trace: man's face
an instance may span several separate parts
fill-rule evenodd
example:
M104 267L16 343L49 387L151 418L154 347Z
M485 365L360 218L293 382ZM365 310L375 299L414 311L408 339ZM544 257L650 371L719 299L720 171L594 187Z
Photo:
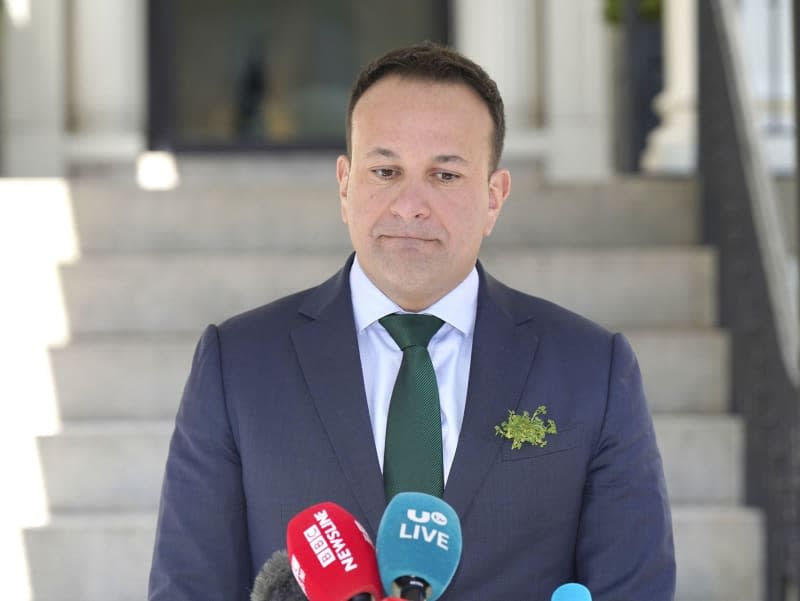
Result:
M504 168L489 174L490 153L493 125L488 109L480 97L466 85L388 76L372 85L358 101L352 114L351 157L339 156L337 167L342 218L346 224L360 263L366 274L379 289L406 310L419 311L434 303L463 281L475 264L483 237L491 232L510 189L510 175Z

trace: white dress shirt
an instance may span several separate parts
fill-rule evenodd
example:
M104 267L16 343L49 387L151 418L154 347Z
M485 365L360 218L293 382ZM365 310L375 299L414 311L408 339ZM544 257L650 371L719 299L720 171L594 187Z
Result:
M454 457L464 415L477 305L478 279L477 271L474 267L465 280L444 297L420 313L434 315L446 322L431 339L428 348L437 378L441 411L444 477L446 482ZM360 357L369 412L377 454L382 470L383 465L386 425L391 396L402 359L402 352L389 334L378 321L383 316L393 313L407 313L378 289L365 274L356 257L350 271L350 284Z

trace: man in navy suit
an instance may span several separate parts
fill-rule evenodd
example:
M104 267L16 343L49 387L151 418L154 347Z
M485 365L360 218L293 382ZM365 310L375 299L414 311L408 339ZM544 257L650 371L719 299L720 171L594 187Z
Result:
M674 596L675 570L670 516L662 468L635 358L626 339L550 303L510 289L488 275L477 261L481 241L491 232L510 190L510 172L498 167L504 135L503 104L494 83L479 66L452 51L428 44L391 52L365 69L353 87L347 123L348 153L336 162L341 211L355 250L341 271L320 285L207 328L200 341L179 410L166 469L150 583L150 601L247 600L255 574L274 550L285 547L285 527L293 515L316 502L330 500L352 512L374 537L386 503L382 475L388 407L402 354L378 320L387 313L431 313L445 321L428 346L440 394L444 499L459 513L464 538L461 565L443 600L544 601L562 583L576 580L588 586L596 601L668 601ZM543 447L527 444L518 450L494 432L511 410L532 412L543 404L558 427Z

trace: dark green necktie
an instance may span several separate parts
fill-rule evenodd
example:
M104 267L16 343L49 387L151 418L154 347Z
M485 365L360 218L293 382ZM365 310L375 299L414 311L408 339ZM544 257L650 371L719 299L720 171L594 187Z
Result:
M422 492L441 497L444 487L442 457L442 439L439 397L435 373L427 347L428 343L444 322L435 316L412 314L391 314L379 320L403 352L403 358L393 390L388 414L384 460L384 484L387 501L399 492L408 491Z

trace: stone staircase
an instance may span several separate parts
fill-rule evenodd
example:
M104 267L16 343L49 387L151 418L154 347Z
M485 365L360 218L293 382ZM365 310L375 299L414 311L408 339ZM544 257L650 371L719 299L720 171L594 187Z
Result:
M81 251L80 259L61 268L60 277L70 332L69 342L49 351L61 428L37 439L50 516L45 524L23 532L33 601L140 601L145 598L159 488L172 422L196 341L204 325L320 281L340 267L349 249L345 228L340 224L332 160L309 164L289 163L255 170L188 165L184 185L172 192L147 193L117 179L81 178L71 182L73 216ZM715 253L699 245L694 183L683 180L624 179L593 184L547 186L528 169L515 169L514 189L496 231L484 247L483 262L493 274L513 286L563 304L628 335L639 355L664 461L672 504L677 551L679 601L762 601L763 533L761 513L744 506L743 433L741 421L728 413L728 339L716 326Z

